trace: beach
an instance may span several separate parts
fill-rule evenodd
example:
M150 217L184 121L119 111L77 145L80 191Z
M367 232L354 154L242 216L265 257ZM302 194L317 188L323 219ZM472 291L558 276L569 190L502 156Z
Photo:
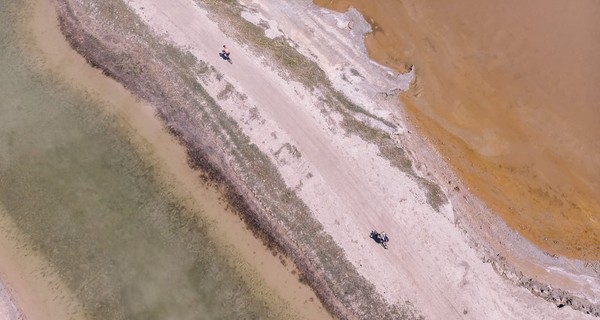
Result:
M105 76L118 82L149 108L117 112L124 126L134 127L139 136L145 122L159 122L162 134L145 134L144 139L150 144L176 145L186 161L170 159L168 147L154 149L164 171L181 173L168 175L170 185L179 186L176 193L193 199L202 182L217 186L223 200L265 244L309 286L332 317L344 319L366 318L421 319L529 319L585 319L600 315L598 263L549 253L535 246L494 213L447 160L409 118L400 97L419 84L419 64L393 69L370 60L363 38L373 27L355 8L341 13L320 8L308 1L247 0L228 5L209 0L112 0L101 3L55 0L60 29L73 49ZM371 230L385 231L391 238L387 251L368 237ZM261 277L273 282L260 288L275 288L283 276L263 272ZM232 63L223 60L219 53L225 43L231 52ZM187 180L189 166L198 173ZM285 284L275 296L285 296ZM17 296L17 304L27 313ZM169 169L172 162L178 169Z

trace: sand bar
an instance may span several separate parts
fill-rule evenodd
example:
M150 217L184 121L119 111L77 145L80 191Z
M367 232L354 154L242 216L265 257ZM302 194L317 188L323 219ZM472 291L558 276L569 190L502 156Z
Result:
M368 25L355 11L345 15L320 10L307 1L286 2L262 0L245 2L247 16L259 16L269 27L286 35L300 51L310 57L325 72L339 91L353 94L348 98L363 108L363 112L354 115L378 130L386 132L405 148L414 164L412 169L401 170L382 155L378 146L348 132L341 119L349 121L343 111L332 110L323 100L324 88L316 90L289 79L290 75L231 31L218 14L208 14L205 8L190 0L162 1L133 0L126 3L156 34L163 35L218 71L219 76L210 76L200 79L203 87L215 99L230 118L234 119L253 144L274 163L286 184L305 204L324 231L344 251L340 256L318 256L307 250L302 260L296 255L295 264L309 263L319 266L333 260L341 265L345 259L351 263L358 274L374 285L374 291L388 303L411 309L411 316L422 315L428 318L528 318L532 314L545 318L579 319L587 316L570 308L559 308L506 279L492 258L497 253L484 250L479 237L460 225L469 221L465 210L476 208L468 192L452 193L452 187L441 187L450 203L432 203L430 191L417 176L425 176L438 183L448 177L443 165L411 131L399 111L396 96L410 78L370 62L360 40ZM368 236L369 230L385 228L392 239L389 250L380 249ZM361 312L358 299L356 304L337 306L348 319ZM230 65L217 55L224 42L230 47L234 63ZM258 184L246 183L244 187L253 191L254 198L269 200ZM514 242L524 247L515 248L508 254L537 254L517 238ZM598 285L592 281L585 290L571 292L590 299ZM488 227L504 231L506 239L513 236L501 223L490 218ZM108 60L104 70L123 77ZM219 141L212 150L217 155L228 141ZM223 156L226 164L234 167L233 154ZM338 300L344 301L335 287L330 289ZM267 212L264 217L266 221L280 212ZM94 32L101 25L92 25L84 32ZM569 279L572 270L567 267L563 278ZM555 264L573 265L568 261L558 259ZM147 100L153 97L151 93L140 91ZM450 180L467 190L454 176ZM312 284L323 299L322 288ZM339 271L321 269L322 274ZM78 5L61 0L62 5ZM355 296L362 300L361 292L354 292ZM281 221L284 232L288 222ZM249 173L236 171L243 177ZM356 271L347 269L349 275Z

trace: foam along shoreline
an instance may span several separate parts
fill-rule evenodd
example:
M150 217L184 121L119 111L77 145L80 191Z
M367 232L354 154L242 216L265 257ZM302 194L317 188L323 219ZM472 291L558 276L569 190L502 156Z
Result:
M430 202L431 196L415 176L400 170L381 154L376 144L366 142L357 135L348 135L342 119L358 127L341 110L334 110L315 93L298 82L288 81L285 70L272 69L269 62L229 25L222 32L202 7L191 1L153 1L135 0L127 3L158 35L168 34L170 39L206 64L220 70L218 75L212 74L200 79L204 88L237 123L253 144L276 165L288 188L299 196L325 231L344 252L335 261L349 260L360 275L374 284L376 292L388 302L405 307L405 301L411 301L416 311L429 317L476 318L492 317L525 318L532 313L548 317L577 318L586 316L569 308L556 309L555 305L533 296L525 290L505 281L490 264L482 264L481 260L491 259L482 244L472 242L476 235L467 236L459 221L469 222L464 212L456 211L463 204L473 201L469 194L444 189L453 206L440 203L436 211ZM350 25L339 27L339 20L365 24L354 17L322 12L305 1L283 4L279 1L245 1L247 8L262 15L268 21L277 21L277 28L290 38L301 52L313 57L324 71L332 71L335 86L355 92L352 96L367 112L352 115L383 131L393 131L398 142L402 143L415 162L415 170L440 181L448 177L441 161L424 146L420 146L421 139L410 134L397 107L398 75L371 63L354 42ZM408 239L403 243L385 252L374 250L368 238L368 229L385 225L392 239ZM260 189L260 183L241 179L236 182L251 190L249 201L260 197L265 221L285 211L265 211L270 192L280 196L274 188ZM225 67L213 51L224 43L228 43L235 58L233 66ZM295 262L300 265L308 259L313 263L329 260L310 253ZM298 236L291 228L281 234ZM224 163L231 165L231 153ZM170 127L179 124L171 119ZM336 296L340 301L349 297ZM321 273L337 271L324 269ZM281 197L293 198L290 193ZM106 65L108 71L117 72Z

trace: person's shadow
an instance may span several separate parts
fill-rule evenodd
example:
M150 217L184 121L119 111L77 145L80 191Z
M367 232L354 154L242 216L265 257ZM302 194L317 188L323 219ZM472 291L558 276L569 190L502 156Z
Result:
M219 55L222 59L228 61L230 63L232 63L231 58L230 59L229 55L225 54L224 52L220 52Z

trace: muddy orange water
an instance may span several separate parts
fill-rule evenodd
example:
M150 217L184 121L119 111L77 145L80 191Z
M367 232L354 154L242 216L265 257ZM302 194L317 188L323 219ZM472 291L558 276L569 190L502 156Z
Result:
M412 89L401 98L413 123L427 136L461 176L473 192L481 198L515 230L544 250L569 257L597 260L600 256L600 0L515 0L493 1L465 0L456 1L344 0L315 0L317 5L344 12L350 6L360 10L375 31L364 39L372 59L401 71L414 64L417 72L417 79Z

